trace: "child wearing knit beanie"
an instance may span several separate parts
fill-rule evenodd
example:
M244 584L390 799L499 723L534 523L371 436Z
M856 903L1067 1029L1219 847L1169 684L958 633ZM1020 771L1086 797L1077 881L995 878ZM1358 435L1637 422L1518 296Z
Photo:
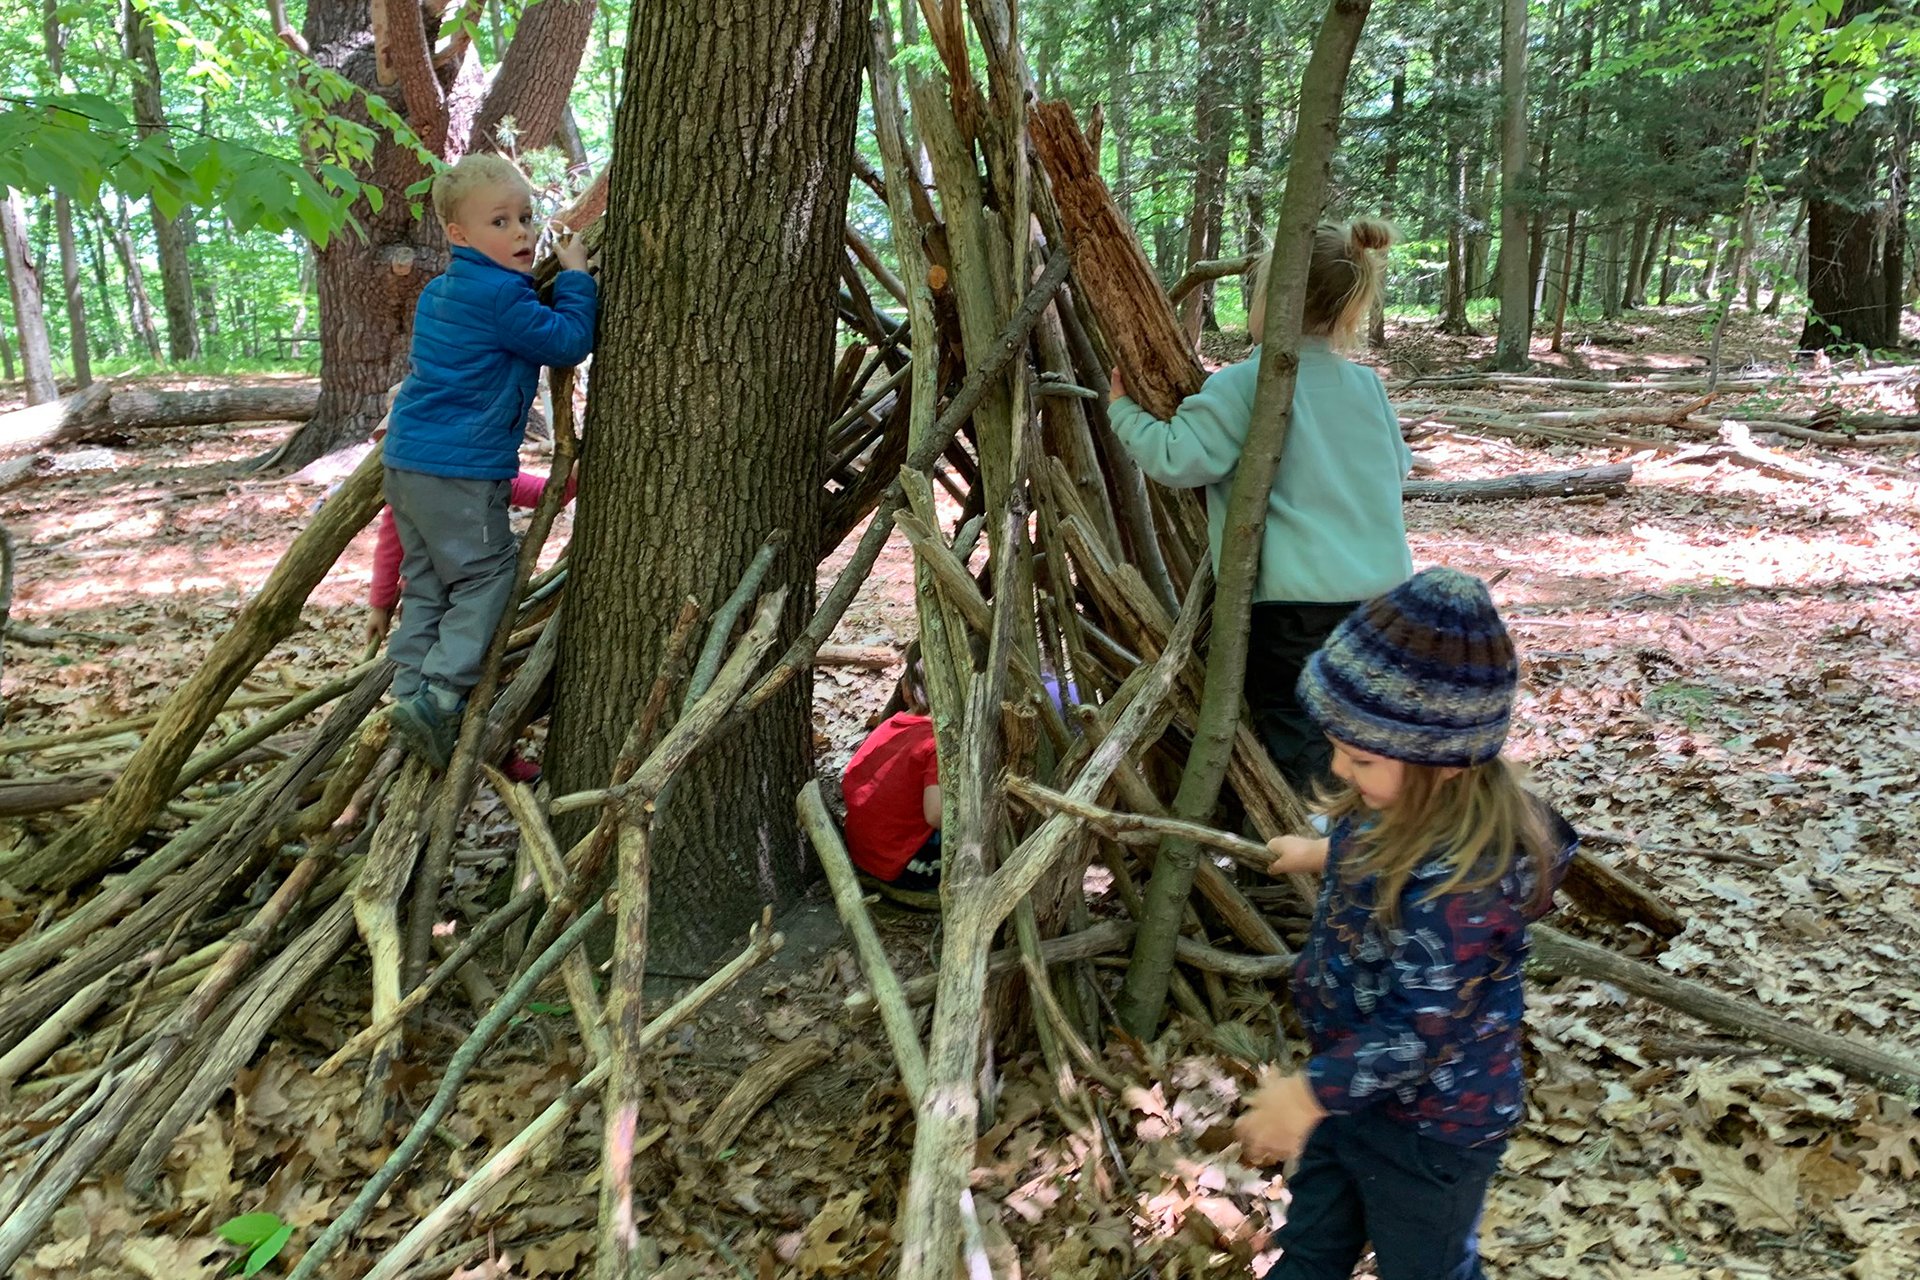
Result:
M1513 645L1483 582L1445 568L1427 570L1356 610L1309 660L1298 681L1299 700L1329 739L1339 789L1321 798L1330 829L1326 839L1278 838L1273 873L1320 872L1321 884L1313 925L1293 974L1292 997L1312 1050L1304 1071L1263 1084L1235 1128L1248 1160L1261 1163L1297 1158L1287 1219L1277 1238L1283 1255L1264 1280L1344 1280L1371 1241L1380 1280L1479 1280L1477 1228L1489 1181L1524 1110L1520 1035L1529 923L1543 915L1574 851L1575 835L1563 819L1525 791L1502 756L1519 671Z
M1326 776L1329 758L1325 739L1293 696L1302 664L1356 604L1405 581L1413 573L1402 513L1402 483L1413 460L1379 375L1339 353L1363 342L1366 322L1384 280L1383 252L1393 233L1385 222L1359 218L1349 223L1320 225L1313 238L1287 439L1268 500L1249 631L1245 693L1253 727L1288 783L1303 791ZM1246 359L1219 369L1166 420L1157 419L1127 396L1116 370L1108 413L1115 435L1146 475L1169 487L1205 487L1210 549L1217 569L1228 497L1252 420L1261 350L1257 347ZM1251 274L1247 291L1249 330L1256 344L1263 341L1271 255L1265 256Z

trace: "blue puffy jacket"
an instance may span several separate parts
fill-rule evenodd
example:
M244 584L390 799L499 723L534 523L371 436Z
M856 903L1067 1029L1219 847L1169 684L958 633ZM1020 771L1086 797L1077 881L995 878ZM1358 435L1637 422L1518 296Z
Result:
M591 352L597 314L597 287L590 274L564 270L554 278L552 307L540 301L530 275L498 265L472 247L456 246L447 270L425 287L417 305L410 357L410 371L396 398L384 443L384 462L390 468L455 478L489 480L512 479L519 471L518 452L541 365L576 365Z

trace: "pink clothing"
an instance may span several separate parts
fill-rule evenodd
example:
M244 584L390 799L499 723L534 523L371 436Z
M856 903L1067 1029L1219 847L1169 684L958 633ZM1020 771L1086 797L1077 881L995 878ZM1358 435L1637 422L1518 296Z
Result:
M368 603L373 609L392 609L398 601L400 590L400 569L403 553L392 509L384 506L379 523ZM515 507L530 509L536 507L548 477L536 473L522 472L511 481L510 504ZM568 478L562 500L569 504L574 500L578 482L577 476Z

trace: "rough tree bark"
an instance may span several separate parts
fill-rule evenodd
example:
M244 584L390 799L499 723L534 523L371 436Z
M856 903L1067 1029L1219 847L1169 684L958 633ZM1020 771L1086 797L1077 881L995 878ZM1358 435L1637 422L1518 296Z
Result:
M9 188L0 190L0 247L4 248L5 268L21 350L27 403L34 406L55 400L59 393L52 373L50 345L45 321L43 298L37 270L32 262L17 195Z
M820 456L832 365L835 299L868 7L864 0L727 0L720 12L635 7L628 46L626 92L617 117L606 236L601 248L606 296L582 463L594 482L580 493L568 618L559 659L554 774L560 792L599 786L660 662L669 627L686 597L716 606L775 527L792 533L767 585L790 589L783 645L810 609ZM763 900L782 905L800 888L805 862L790 803L811 768L810 681L797 678L730 739L679 778L654 833L652 953L657 967L705 956L747 928Z
M152 213L161 270L164 308L167 317L169 358L175 362L195 360L202 352L194 315L192 272L187 240L192 211L184 208L169 218L153 203ZM136 129L142 141L157 135L166 138L167 130L159 67L152 28L144 10L129 0L122 0L122 37L125 56L133 68L133 99Z
M539 0L520 15L513 39L497 75L498 87L490 92L474 124L469 148L509 148L499 126L511 121L511 150L520 155L560 143L568 99L598 7L583 0Z

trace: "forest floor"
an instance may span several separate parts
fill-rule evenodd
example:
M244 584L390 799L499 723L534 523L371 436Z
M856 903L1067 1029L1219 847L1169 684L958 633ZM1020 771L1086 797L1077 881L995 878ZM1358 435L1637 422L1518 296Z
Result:
M1495 592L1521 644L1526 675L1511 746L1542 792L1582 829L1625 838L1598 850L1664 895L1690 922L1657 963L1777 1013L1902 1054L1920 1048L1920 464L1911 451L1772 448L1804 465L1776 473L1584 445L1541 447L1446 428L1413 441L1437 479L1637 461L1623 497L1471 505L1407 504L1415 561L1505 576ZM1823 1065L1786 1060L1600 983L1534 983L1527 1018L1532 1107L1494 1186L1482 1235L1491 1274L1507 1278L1717 1280L1762 1276L1895 1280L1920 1275L1920 1112ZM661 1049L637 1162L643 1232L661 1278L884 1275L912 1126L878 1027L847 1010L861 982L831 907L818 897L781 921L789 946ZM98 466L0 495L0 517L21 548L12 620L36 641L6 645L5 736L80 729L155 708L195 667L341 469L265 478L236 468L284 439L284 426L156 431L99 451ZM1093 1112L1059 1103L1033 1054L1002 1062L972 1184L997 1280L1244 1275L1271 1259L1267 1236L1285 1212L1284 1179L1232 1160L1224 1131L1251 1073L1179 1019L1150 1047L1109 1040L1109 1069L1131 1084ZM359 959L339 963L174 1153L161 1205L135 1201L114 1178L82 1184L16 1278L215 1276L237 1260L215 1229L235 1213L272 1211L298 1232L277 1274L388 1153L352 1143L353 1072L319 1081L311 1069L366 1020L366 974ZM351 1276L576 1077L581 1055L563 1005L539 1005L488 1055L430 1153L371 1220L333 1275ZM591 1245L601 1116L592 1106L413 1275L467 1279L575 1275ZM253 687L321 681L358 658L372 530L315 592L300 629L255 677ZM1919 379L1850 384L1846 369L1792 364L1789 329L1739 318L1727 350L1732 362L1791 377L1764 392L1769 410L1803 412L1824 403L1910 415ZM1701 314L1677 309L1628 319L1538 371L1613 378L1702 368ZM691 1135L746 1066L801 1035L826 1039L834 1053L759 1114L728 1151L702 1152ZM893 673L824 668L815 681L820 771L837 773L887 697ZM911 558L897 539L834 639L900 647L913 635ZM484 789L467 821L454 887L467 920L512 856L511 818ZM1492 343L1398 326L1381 367L1390 379L1466 368L1489 357ZM400 1086L408 1116L432 1093L425 1062L452 1049L475 1015L456 993L437 999ZM0 756L0 778L97 768L132 750L133 734ZM1675 394L1566 397L1424 388L1405 396L1511 410L1676 402ZM939 947L937 919L878 907L878 923L903 974L928 971ZM1272 994L1233 987L1227 1012L1273 1043ZM1599 926L1567 910L1556 924L1651 958L1651 936ZM0 942L26 931L42 904L0 885ZM0 845L46 839L70 814L0 825ZM33 1077L0 1102L0 1123L38 1096ZM1297 942L1305 915L1289 907L1275 923Z

